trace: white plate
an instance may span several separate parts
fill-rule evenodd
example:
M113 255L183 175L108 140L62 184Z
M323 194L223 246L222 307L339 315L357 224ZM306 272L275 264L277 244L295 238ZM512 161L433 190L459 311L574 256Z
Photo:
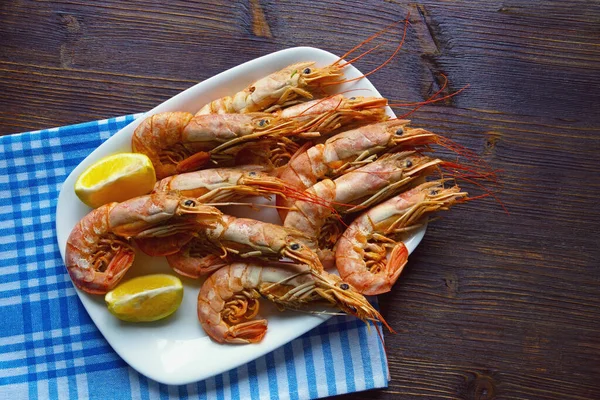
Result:
M91 318L112 347L130 366L151 379L166 384L186 384L208 378L244 364L281 346L324 322L329 317L290 312L281 313L263 306L261 314L268 315L268 331L262 343L247 345L220 345L208 338L203 331L197 319L196 300L201 282L184 279L184 298L179 310L171 317L158 323L146 324L133 324L121 322L109 313L104 304L103 296L93 296L76 289L80 299ZM58 201L56 220L57 235L60 251L64 261L66 241L73 226L91 210L80 202L74 192L74 183L84 169L102 157L119 152L131 151L130 143L133 131L146 116L167 111L188 111L194 113L211 100L240 90L259 78L293 63L304 61L316 61L319 66L326 65L338 59L335 55L323 50L307 47L296 47L276 52L245 63L197 84L163 103L122 129L93 152L69 175L62 188ZM159 272L172 273L164 258L151 258L138 253L135 262L125 279L140 275ZM339 86L335 89L341 91L353 88L371 90L358 92L359 95L381 96L367 78ZM417 232L406 243L410 253L421 240L425 232L425 227ZM261 219L271 222L280 223L276 213L272 210L265 209L261 214ZM361 76L360 72L352 65L345 69L346 76L350 78ZM241 209L231 212L238 215L256 218L257 214ZM393 116L392 111L388 109L388 113Z

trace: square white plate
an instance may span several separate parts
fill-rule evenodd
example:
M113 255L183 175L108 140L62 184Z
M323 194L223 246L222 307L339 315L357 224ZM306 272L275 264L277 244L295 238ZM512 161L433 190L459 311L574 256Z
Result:
M330 317L286 311L282 313L275 310L263 301L261 305L261 315L268 316L268 331L262 343L247 345L226 345L218 344L205 335L197 319L196 301L201 282L183 278L184 296L181 306L174 315L162 321L146 324L125 323L112 316L107 310L102 296L95 296L76 289L79 297L95 324L115 351L132 367L153 380L166 384L186 384L208 378L244 364L277 348L319 325ZM131 138L135 129L144 118L157 113L171 111L186 111L194 113L211 100L234 93L244 88L257 79L293 63L304 61L316 61L319 67L336 61L338 57L326 51L308 47L296 47L273 53L250 61L219 74L190 88L159 105L118 132L90 154L67 178L59 195L56 219L57 236L61 255L64 261L66 241L75 224L91 210L76 197L73 184L84 169L102 157L119 152L131 152ZM151 258L139 252L133 265L125 278L154 273L174 273L163 258ZM333 91L339 92L351 89L364 89L357 94L371 96L381 96L374 86L365 78L351 83L332 87ZM425 227L418 231L405 242L411 253L425 234ZM258 214L266 222L281 223L274 209L265 209ZM242 208L227 211L235 215L257 218L257 213ZM361 77L361 72L351 65L345 68L347 78ZM388 115L395 116L389 108Z

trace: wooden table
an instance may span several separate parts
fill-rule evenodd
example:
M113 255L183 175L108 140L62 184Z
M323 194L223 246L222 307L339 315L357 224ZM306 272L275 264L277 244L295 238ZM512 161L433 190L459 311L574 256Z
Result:
M411 116L415 124L445 135L483 155L484 159L502 172L503 188L498 197L510 212L508 216L491 197L457 207L431 226L392 293L380 297L384 315L398 333L386 336L392 380L388 389L351 395L345 398L592 399L600 397L600 252L598 196L600 192L600 3L584 1L424 1L419 4L397 1L288 1L256 0L231 2L143 1L41 1L21 0L0 3L0 134L7 134L145 111L203 79L248 60L287 47L309 45L341 54L362 40L410 12L411 24L402 53L369 79L390 99L420 102L440 87L443 73L449 77L448 94L470 83L468 90L444 102L422 108ZM389 46L356 64L367 71L386 58Z

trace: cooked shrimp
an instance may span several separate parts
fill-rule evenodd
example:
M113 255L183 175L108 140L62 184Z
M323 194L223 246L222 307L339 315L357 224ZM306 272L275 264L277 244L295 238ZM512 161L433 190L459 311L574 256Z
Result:
M165 236L212 225L221 214L216 208L198 204L192 199L169 195L161 194L144 196L121 203L109 203L87 214L72 230L66 244L65 264L74 284L79 288L89 293L100 294L108 292L121 280L134 261L135 252L129 242L129 238L143 236Z
M352 81L356 79L343 79L343 69L373 50L370 50L347 62L342 60L365 44L379 36L396 24L395 23L367 39L349 51L333 63L323 67L317 67L315 62L303 62L292 64L253 83L243 90L231 96L226 96L208 103L198 111L197 115L220 113L247 113L268 110L297 103L301 99L311 99L314 95L322 92L325 86ZM375 72L389 62L399 51L403 44L408 22L407 18L402 39L392 55L378 67L357 79L361 78Z
M263 172L256 170L245 170L237 168L215 168L171 176L163 179L155 185L154 192L174 192L182 196L191 197L200 203L218 203L222 205L251 196L261 196L268 198L275 194L282 194L288 187L284 182ZM181 235L172 235L167 238L154 238L136 239L136 243L143 252L152 256L168 256L178 252L185 244L191 240L191 236L187 234ZM178 262L173 262L173 268L185 275L186 268L177 269ZM203 270L202 263L195 267ZM249 168L258 168L251 165ZM193 258L194 263L199 262Z
M260 143L247 141L252 136L245 136L238 139L229 141L211 150L211 156L216 159L224 157L220 153L233 153L237 157L244 152L256 150L263 153L269 154L268 160L260 163L264 165L271 165L275 167L285 165L300 146L307 139L316 139L320 140L340 131L352 129L365 125L387 120L389 117L385 114L386 99L373 97L355 97L347 98L342 95L335 95L326 98L296 105L273 114L273 119L281 121L289 121L287 131L266 131L261 134Z
M328 179L320 181L305 192L307 198L296 201L284 221L284 226L293 227L318 240L318 253L322 261L327 260L331 257L330 251L340 235L338 220L333 217L336 209L343 213L354 212L388 198L418 178L424 176L434 170L443 161L411 152L404 152L387 155L362 167L343 175L335 180ZM345 208L352 205L355 207Z
M399 138L405 135L395 135L401 128L404 133L404 127L409 121L391 120L365 126L338 134L330 138L324 143L310 147L306 146L296 153L286 165L279 171L279 177L298 190L305 190L312 186L325 177L333 177L354 166L360 165L372 160L372 156L395 147ZM277 205L281 207L279 211L280 216L284 221L287 214L286 207L290 207L294 202L290 200L286 201L280 195L277 199Z
M307 127L312 131L320 133L322 137L331 135L337 131L353 129L357 127L387 120L390 117L386 115L385 108L387 104L387 99L379 97L364 97L360 96L348 97L341 95L334 95L323 99L315 100L298 104L298 105L286 108L277 113L281 118L287 118L304 122Z
M459 187L444 188L444 180L438 180L424 183L368 210L354 221L350 225L337 242L335 256L337 268L343 280L351 284L358 291L366 295L376 295L390 291L408 261L408 250L402 241L395 240L400 234L423 225L426 215L446 209L466 198L467 192L461 192ZM388 260L386 256L391 248L391 254Z
M127 240L120 237L111 232L109 217L110 212L117 203L108 203L94 210L81 219L71 232L66 245L65 263L69 274L75 286L89 293L98 294L106 293L118 283L133 263L135 252Z
M342 94L336 94L325 98L304 102L276 111L275 114L285 118L300 117L310 115L318 115L337 110L358 111L365 111L366 115L373 113L378 115L385 114L384 109L388 102L385 98L379 97L371 97L357 96L347 97ZM386 118L382 116L376 118Z
M267 113L204 115L193 117L191 113L179 112L170 112L155 114L145 119L135 130L132 139L132 147L133 151L147 155L153 163L158 180L179 173L194 171L209 165L227 166L238 163L236 158L246 144L253 145L259 137L262 142L270 140L275 146L288 137L314 138L331 132L347 124L373 121L383 116L382 112L374 112L370 110L361 119L359 111L344 108L331 111L325 111L321 113L292 117L284 117Z
M280 169L278 176L288 184L300 190L305 190L324 178L334 178L343 173L372 161L375 156L384 152L398 149L398 146L406 150L417 146L437 144L461 154L466 154L467 150L448 139L421 128L415 128L409 127L410 120L398 120L394 119L343 132L331 137L324 143L310 147L306 147L296 153L287 165ZM282 196L278 196L277 201L280 216L284 221L287 214L287 208L294 204L292 199L285 200Z
M183 196L193 197L201 203L234 201L249 196L269 196L279 192L288 186L281 180L260 171L258 166L248 166L244 168L214 168L171 176L163 179L156 183L154 192L175 192Z
M147 117L136 129L132 138L132 147L133 151L147 155L152 161L158 179L184 172L194 171L206 165L213 157L211 153L224 144L229 146L258 138L265 135L282 136L293 134L303 125L302 121L280 118L265 113L210 115L193 117L192 113L180 112L166 112ZM235 156L224 154L223 157L232 162Z
M343 81L343 72L339 66L339 62L323 68L317 68L314 62L302 62L290 65L255 82L243 90L231 96L226 96L208 103L198 111L196 115L200 115L220 113L246 113L262 111L275 105L284 106L303 98L313 98L312 92L316 92L326 83L335 83Z
M220 251L222 260L230 260L242 258L259 258L269 260L277 260L288 258L308 265L316 271L322 271L323 267L317 255L313 250L316 246L310 237L295 229L246 218L239 218L223 215L222 219L215 227L198 230L195 237L176 253L167 256L168 263L174 270L186 276L196 278L211 271L213 264L210 256L216 252Z
M259 299L262 295L282 308L297 309L312 303L326 302L347 313L353 315L366 322L375 320L383 323L392 331L383 318L362 295L354 291L352 287L335 275L326 272L318 273L304 265L290 264L279 264L275 266L265 266L254 263L232 263L216 271L203 283L198 296L198 318L205 332L214 340L220 343L229 343L244 344L260 342L267 332L267 319L255 319L260 311Z
M201 151L206 149L201 146L194 148L190 145L184 146L183 133L190 120L193 118L193 114L185 112L165 112L145 118L140 125L136 128L132 137L132 151L144 154L148 156L152 162L158 179L175 174L179 172L177 165L184 160L194 155L194 163L203 164L208 158L206 153ZM182 147L178 150L176 146Z

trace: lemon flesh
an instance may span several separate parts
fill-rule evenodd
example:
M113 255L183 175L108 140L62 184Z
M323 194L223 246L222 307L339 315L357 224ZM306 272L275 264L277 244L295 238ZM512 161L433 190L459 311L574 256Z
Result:
M110 202L120 202L149 193L153 190L156 179L155 171L151 161L146 155L135 153L120 153L104 158L89 166L78 178L75 184L75 192L81 201L94 209Z
M174 313L179 307L182 301L183 295L183 287L180 279L174 276L166 274L155 274L135 278L123 283L105 295L105 301L109 310L113 315L122 320L132 322L148 322L160 320Z

